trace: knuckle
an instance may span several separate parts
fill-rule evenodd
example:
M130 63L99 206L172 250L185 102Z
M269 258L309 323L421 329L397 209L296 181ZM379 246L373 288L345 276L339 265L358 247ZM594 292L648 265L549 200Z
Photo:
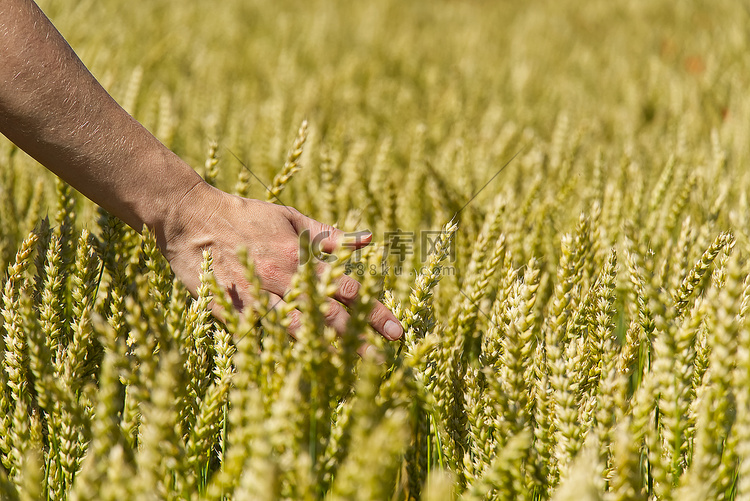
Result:
M334 302L329 302L324 316L326 324L331 324L341 315L342 311L342 307Z
M300 312L296 310L292 310L287 314L288 322L288 329L293 332L297 330L301 326L301 321Z
M379 326L384 324L389 316L389 310L379 303L376 303L368 316L368 320L371 325L375 326Z
M279 246L277 250L284 262L291 263L296 266L299 261L299 245L295 242L291 242L289 243L285 243Z
M264 284L282 282L285 274L283 270L275 262L269 261L261 261L255 263L255 272Z
M359 291L360 285L356 280L350 279L342 279L339 285L339 297L343 300L347 301L351 301L355 299Z

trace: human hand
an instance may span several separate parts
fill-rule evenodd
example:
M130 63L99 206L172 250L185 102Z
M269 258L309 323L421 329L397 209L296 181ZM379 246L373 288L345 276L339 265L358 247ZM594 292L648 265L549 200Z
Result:
M211 248L216 280L229 291L238 307L250 304L253 299L236 251L246 246L263 287L271 296L272 304L281 301L297 268L300 232L307 230L316 243L324 232L330 233L320 241L323 252L332 252L343 236L342 232L304 216L294 209L229 195L206 184L194 170L170 151L116 103L90 73L35 3L27 0L0 1L0 31L3 41L0 47L0 132L86 196L135 229L150 228L178 278L194 293L197 289L203 249ZM360 285L349 276L340 279L327 316L328 324L343 333L349 316L345 307L354 304ZM371 325L388 339L397 339L404 333L395 316L380 303L376 303L369 317ZM370 239L362 239L356 247L367 245Z
M205 183L200 183L180 201L175 212L180 221L171 224L162 250L176 275L193 294L197 290L203 249L211 248L214 274L218 283L228 291L237 307L241 308L252 303L251 289L245 278L245 270L236 253L241 247L245 247L261 282L261 288L269 294L271 304L284 304L283 299L290 286L292 277L298 268L300 234L307 229L311 240L318 241L323 252L332 253L344 237L344 232L305 216L293 208L227 194ZM355 303L360 284L345 274L339 280L326 317L326 323L340 333L345 331L350 316L345 307ZM387 339L395 340L401 337L403 330L395 316L381 302L376 302L368 319L372 327ZM357 249L368 245L371 239L371 234L351 244ZM294 315L289 329L293 333L297 323Z

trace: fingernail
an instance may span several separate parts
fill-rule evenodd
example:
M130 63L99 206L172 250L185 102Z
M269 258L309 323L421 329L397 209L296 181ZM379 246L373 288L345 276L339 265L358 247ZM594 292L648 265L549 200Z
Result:
M345 240L343 245L351 247L358 247L364 242L362 241L372 237L372 233L368 230L362 230L354 232L345 234Z
M403 334L403 330L401 326L396 322L392 320L388 320L384 326L384 332L386 337L391 340L396 340L400 338Z
M371 237L372 235L371 231L367 229L363 230L362 230L352 233L352 237L358 242L364 239Z

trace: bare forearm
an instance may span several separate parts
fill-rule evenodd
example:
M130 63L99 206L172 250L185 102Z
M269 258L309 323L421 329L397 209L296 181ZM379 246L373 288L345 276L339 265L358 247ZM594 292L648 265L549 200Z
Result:
M138 230L144 223L154 229L162 242L169 231L168 224L176 219L170 216L184 196L201 181L200 177L123 110L99 84L44 15L31 0L0 0L0 131L20 147L92 200L101 205Z
M244 266L237 258L237 249L246 247L266 293L276 305L282 304L298 264L299 235L303 232L323 236L321 250L331 253L344 238L343 232L309 218L290 208L229 195L208 185L186 164L166 148L121 108L96 81L32 0L0 0L0 131L48 168L70 183L85 195L139 230L144 223L154 230L161 248L176 274L192 292L196 292L203 250L211 248L217 281L230 291L238 307L253 301ZM345 307L354 304L360 284L347 276L341 278L326 315L327 323L343 334L349 314ZM403 332L396 317L377 301L368 319L374 328L390 339L397 339ZM366 246L370 239L357 241L357 247Z

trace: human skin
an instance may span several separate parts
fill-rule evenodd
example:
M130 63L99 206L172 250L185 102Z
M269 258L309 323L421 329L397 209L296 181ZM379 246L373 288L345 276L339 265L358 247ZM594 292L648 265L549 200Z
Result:
M231 292L238 307L255 304L236 251L246 248L264 290L269 294L271 303L281 305L298 265L299 235L306 229L324 252L333 252L345 237L341 231L312 219L291 208L227 194L205 183L195 171L167 148L116 103L87 69L64 39L32 0L0 0L0 132L38 161L90 199L138 231L147 225L155 234L158 245L178 278L194 293L198 285L202 251L207 248L212 252L214 273L219 283ZM341 334L345 331L349 316L345 309L356 301L360 283L345 275L338 283L325 320ZM368 319L372 327L389 340L399 339L403 331L395 316L380 303L376 303ZM372 238L368 235L351 244L356 248L366 246ZM297 312L292 312L291 331L295 329Z

